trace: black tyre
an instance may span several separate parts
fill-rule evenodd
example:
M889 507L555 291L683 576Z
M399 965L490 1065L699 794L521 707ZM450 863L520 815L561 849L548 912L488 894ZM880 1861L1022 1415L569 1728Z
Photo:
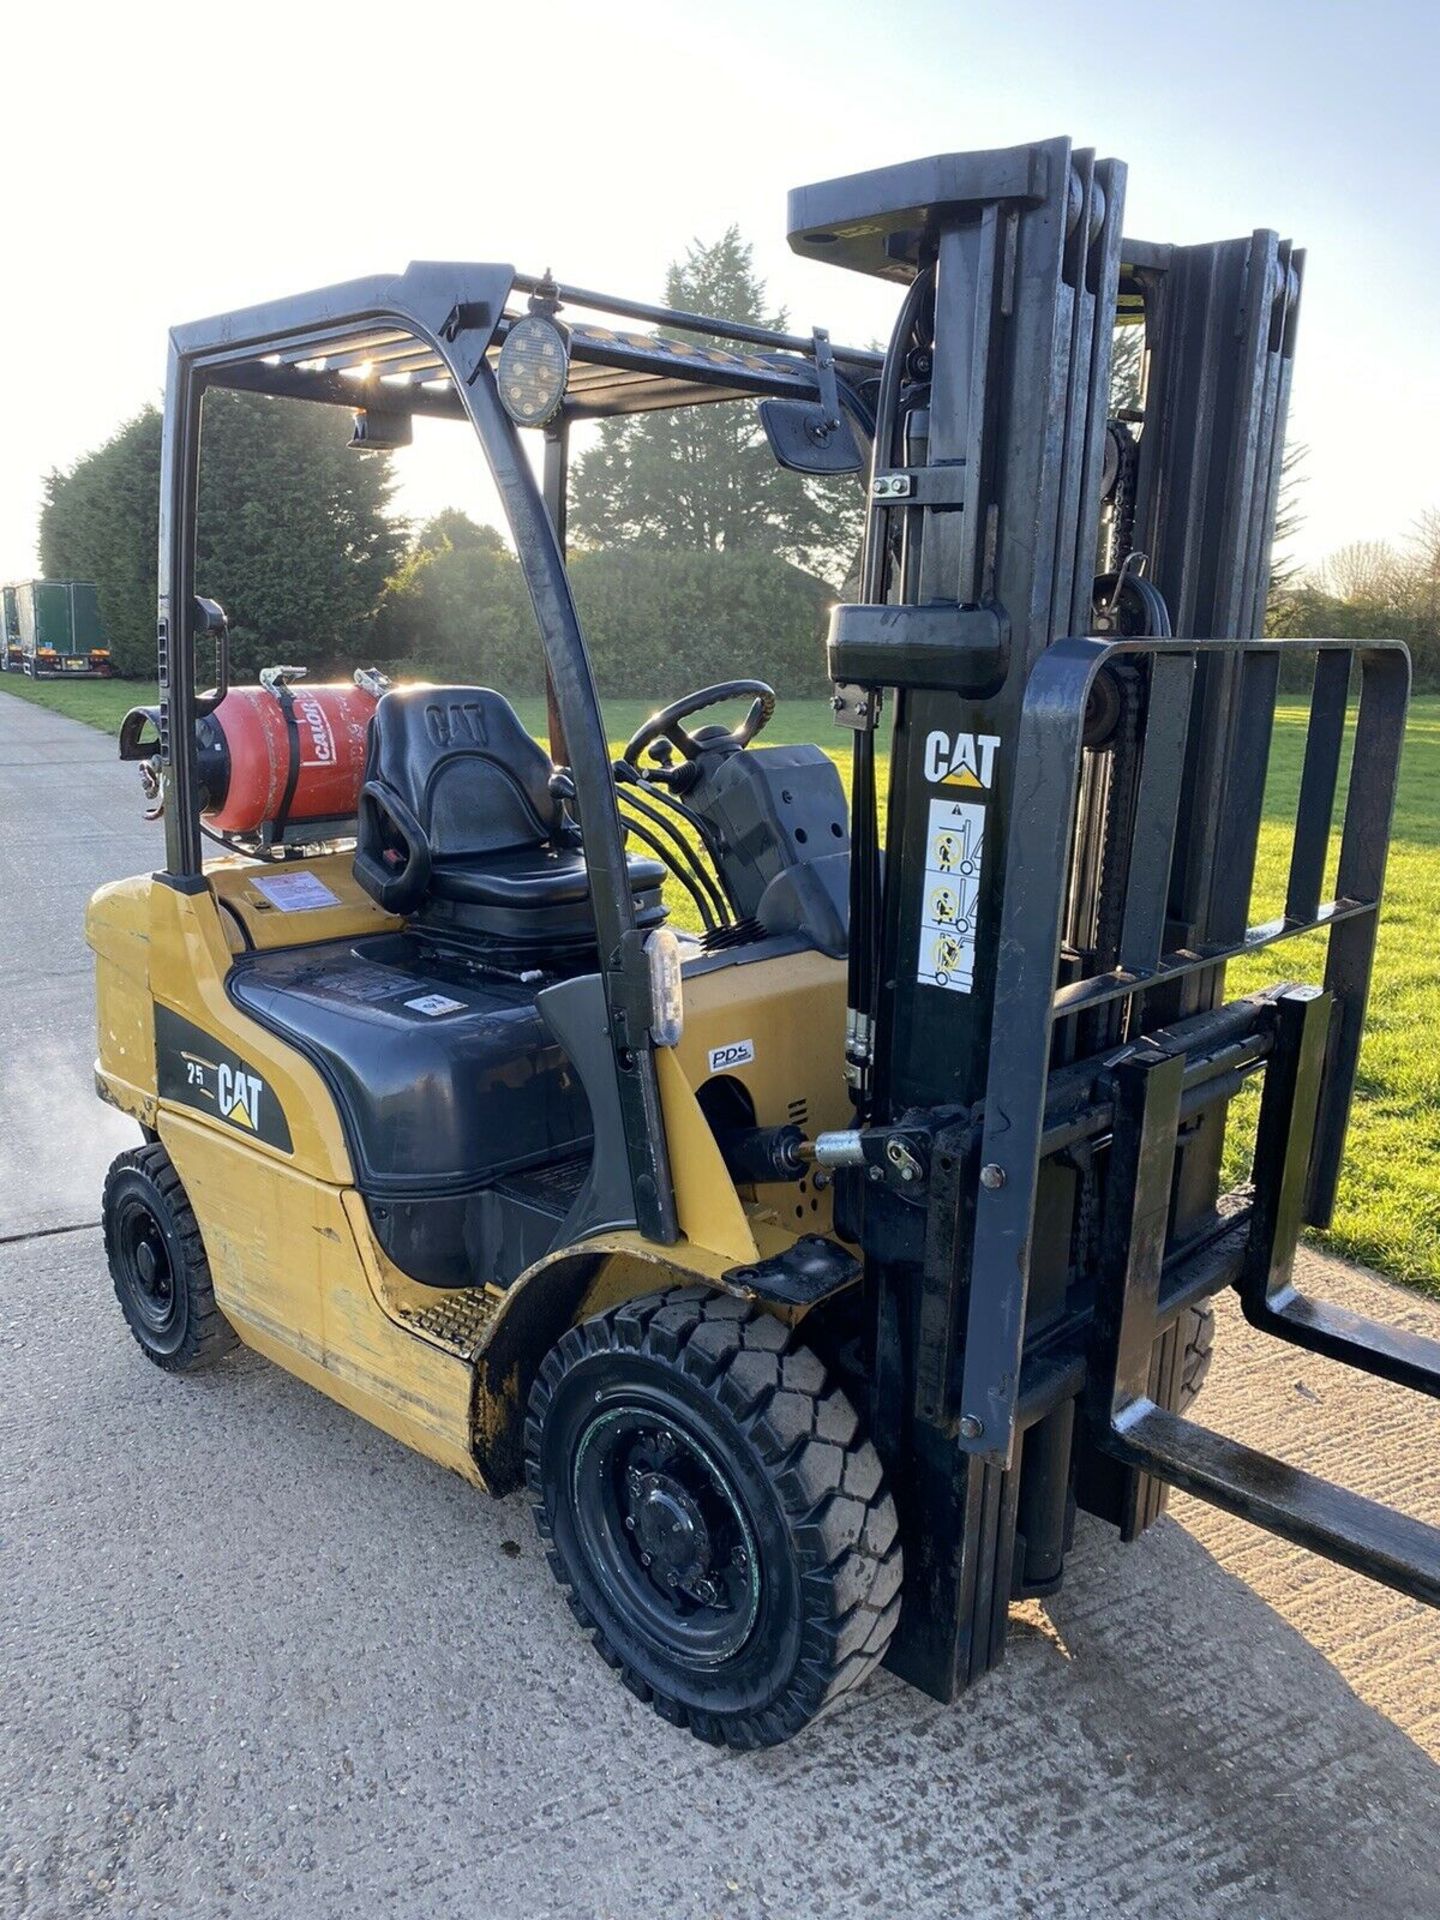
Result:
M111 1165L105 1181L102 1212L105 1248L115 1291L126 1320L142 1350L157 1365L171 1371L190 1371L210 1364L237 1345L236 1336L216 1304L201 1234L178 1176L162 1145L151 1144L120 1154Z
M1181 1367L1181 1385L1177 1412L1185 1412L1199 1396L1212 1364L1215 1335L1215 1321L1214 1308L1207 1300L1184 1310L1180 1318L1179 1332L1185 1343Z
M571 1329L545 1359L529 1399L525 1465L537 1526L574 1614L630 1688L667 1720L710 1742L749 1748L770 1745L789 1737L867 1676L883 1657L899 1616L902 1563L895 1507L853 1407L819 1360L782 1322L737 1299L691 1287L641 1298Z

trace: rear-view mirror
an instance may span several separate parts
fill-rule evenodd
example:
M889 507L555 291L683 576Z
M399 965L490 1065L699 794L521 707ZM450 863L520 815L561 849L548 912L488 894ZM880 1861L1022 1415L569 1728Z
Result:
M850 422L843 417L834 422L820 402L771 398L758 401L759 418L776 462L786 469L818 476L860 472L864 462Z

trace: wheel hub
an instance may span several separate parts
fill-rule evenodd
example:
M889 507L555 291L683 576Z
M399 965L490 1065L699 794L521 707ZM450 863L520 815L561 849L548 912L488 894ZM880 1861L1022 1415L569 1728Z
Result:
M622 1402L593 1417L580 1437L572 1470L577 1523L606 1582L658 1642L698 1663L712 1666L732 1656L748 1639L759 1610L761 1585L752 1533L734 1488L708 1448L681 1423Z
M119 1235L123 1270L127 1277L131 1299L146 1328L157 1337L171 1330L176 1310L176 1288L173 1267L161 1228L147 1208L137 1204L127 1208L121 1219Z
M173 1299L173 1279L167 1250L153 1227L147 1220L137 1234L133 1248L133 1267L139 1288L147 1304L158 1314L167 1313Z
M662 1472L640 1475L638 1485L627 1489L635 1539L642 1552L649 1555L652 1573L667 1585L687 1588L710 1569L710 1535L697 1503L674 1478Z

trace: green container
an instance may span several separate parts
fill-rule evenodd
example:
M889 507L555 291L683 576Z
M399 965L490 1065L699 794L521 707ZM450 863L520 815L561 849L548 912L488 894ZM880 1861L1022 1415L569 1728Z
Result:
M90 583L75 582L70 586L73 651L88 654L95 649L109 649L101 617L97 587Z
M108 652L96 587L88 582L32 581L19 583L14 589L20 649L31 672L66 672L91 671L93 652ZM97 663L104 669L108 668L108 660Z
M31 582L30 599L32 639L30 649L37 654L52 652L62 657L74 653L72 608L69 584L58 582ZM24 622L22 601L22 632Z

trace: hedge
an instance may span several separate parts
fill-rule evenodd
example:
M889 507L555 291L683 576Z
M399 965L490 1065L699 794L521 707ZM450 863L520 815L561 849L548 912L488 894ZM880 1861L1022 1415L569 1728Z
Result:
M730 675L758 675L792 698L826 690L824 636L832 588L775 556L625 549L576 553L569 569L581 621L603 696L661 700ZM536 694L544 688L539 640L518 564L508 552L472 545L413 555L387 590L376 624L376 648L396 666L413 659L433 671L495 685L510 694Z

